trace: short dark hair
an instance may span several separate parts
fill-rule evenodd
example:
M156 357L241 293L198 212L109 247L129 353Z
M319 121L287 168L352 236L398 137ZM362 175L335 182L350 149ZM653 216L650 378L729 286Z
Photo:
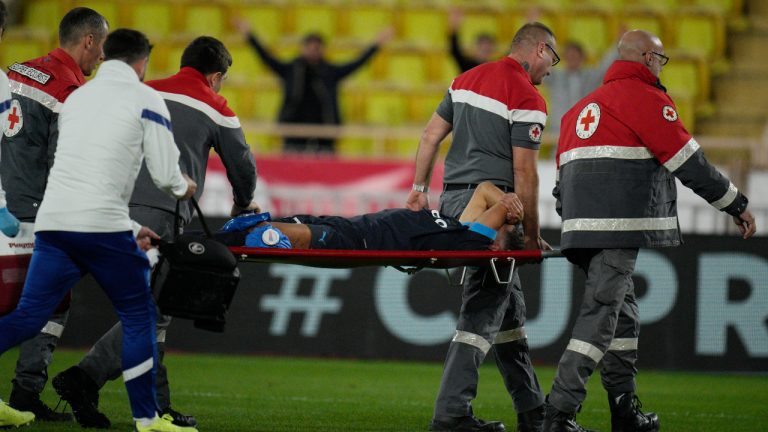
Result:
M326 44L325 43L324 37L320 33L314 32L313 32L306 34L302 39L302 45L306 45L310 43L318 43L322 45Z
M529 22L522 26L516 33L512 42L512 47L516 47L526 43L531 44L543 41L542 39L548 36L554 39L555 37L551 29L545 25L539 22Z
M583 46L579 42L575 41L568 41L565 45L565 50L572 49L577 51L584 57L585 53Z
M104 48L105 60L121 60L129 64L132 64L141 59L148 57L152 49L152 45L144 34L136 30L122 28L114 31L109 34L104 44Z
M0 31L4 30L6 25L7 16L8 14L7 9L5 5L1 0L0 3Z
M493 44L497 43L496 42L496 38L494 35L490 33L482 32L483 33L478 33L475 38L475 43L487 42Z
M69 11L63 18L59 26L59 41L60 45L64 46L79 42L82 37L89 34L93 34L99 42L106 34L105 26L108 26L108 22L104 17L94 10L86 7L78 7Z
M215 38L208 36L201 36L194 39L185 49L181 57L181 67L192 67L204 75L217 72L226 73L229 68L232 64L232 56L222 42Z

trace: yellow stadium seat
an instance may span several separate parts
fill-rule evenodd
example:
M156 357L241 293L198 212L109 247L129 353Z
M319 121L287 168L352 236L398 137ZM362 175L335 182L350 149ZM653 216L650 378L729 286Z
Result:
M392 9L376 5L358 5L354 1L346 10L341 11L340 34L357 41L366 43L373 40L381 30L394 24L394 13Z
M373 156L373 144L371 139L365 138L342 138L336 142L336 152L340 157L349 158L356 158Z
M111 30L126 26L125 20L121 18L120 5L118 2L111 0L84 0L74 2L73 6L84 7L91 8L106 18L109 24L110 30ZM59 16L59 21L63 16L63 15Z
M600 58L603 54L616 39L614 28L607 13L603 10L597 9L578 9L569 14L565 21L566 35L567 40L575 41L581 44L591 59Z
M644 6L664 11L671 11L681 6L681 4L688 0L631 0L632 3L637 5Z
M228 72L229 77L236 80L253 80L257 77L266 75L270 73L266 68L258 57L254 49L244 41L226 44L234 62Z
M232 85L228 85L225 83L220 90L219 94L225 98L226 98L228 107L237 115L240 117L249 117L249 110L252 105L248 103L247 99L252 95L249 91L250 89Z
M412 138L405 138L389 140L385 143L385 155L395 159L411 160L415 157L418 147L419 137L416 136Z
M341 113L341 117L344 123L362 123L365 119L365 94L364 87L348 81L343 81L340 91L340 100L339 104Z
M500 31L499 14L492 10L479 10L466 12L459 31L459 39L462 44L466 46L474 43L478 35L483 34L489 34L495 37L498 43L506 47L510 41L503 41L499 40Z
M433 82L444 84L446 90L455 77L457 77L461 72L456 63L447 51L442 51L432 58L434 68L431 77Z
M434 8L424 9L413 7L400 10L399 22L400 32L400 39L407 43L424 46L439 47L444 47L446 44L447 21L446 14L443 10Z
M283 35L284 27L284 13L282 8L278 5L274 4L247 3L245 4L239 4L235 7L233 7L231 15L239 19L244 20L249 23L252 29L258 36L262 40L268 44L274 43Z
M23 21L25 26L43 29L49 32L55 33L63 16L71 7L71 2L64 0L28 0L23 3Z
M282 89L276 86L270 87L260 87L252 90L254 94L252 101L252 107L245 108L251 112L253 118L261 120L267 120L274 121L277 119L279 110L283 100Z
M387 125L399 125L404 123L407 113L407 107L404 95L397 91L373 91L369 92L366 98L366 122L370 124Z
M27 31L11 28L5 34L3 38L3 43L0 47L0 67L5 69L10 65L17 62L22 62L43 56L52 50L54 46L48 32L42 30L38 31L27 30Z
M408 111L407 122L414 124L426 124L436 110L438 106L445 97L447 89L436 89L431 91L415 92L408 95Z
M691 53L704 55L711 59L722 59L724 55L725 25L722 16L712 10L698 9L686 9L678 16L675 22L675 30L676 34L675 43L676 47Z
M428 71L427 58L423 52L409 50L399 52L391 51L384 54L386 63L386 73L384 77L385 80L392 83L413 85L415 86L424 84L428 79Z
M696 111L695 108L696 104L693 98L682 95L678 95L673 93L669 93L675 102L678 114L680 120L690 134L695 132L695 115Z
M282 144L282 139L277 136L259 133L259 132L250 130L247 126L243 128L246 140L253 152L257 154L257 159L259 154L263 155L270 154L278 154L281 152Z
M669 92L691 98L698 99L706 96L704 87L702 74L698 62L694 59L689 57L678 58L672 57L671 61L663 68L660 78L662 82L667 88Z
M150 38L167 36L172 33L173 23L173 6L170 2L152 1L139 1L131 3L127 10L128 18L130 26L147 34Z
M716 10L721 13L732 16L739 15L742 9L742 0L693 0L693 4L697 6L707 7L712 8Z
M645 7L633 7L627 6L620 10L618 16L619 23L625 26L627 30L640 29L650 32L660 37L663 42L671 41L666 30L664 15L657 10Z
M332 4L314 3L296 3L287 12L289 13L288 17L289 23L287 32L300 37L310 33L318 33L327 39L326 42L332 41L337 35L337 22L338 6Z
M190 33L196 35L208 35L216 37L220 37L228 28L225 23L226 17L225 9L214 2L194 2L192 3L179 3L180 12L183 17L181 31Z

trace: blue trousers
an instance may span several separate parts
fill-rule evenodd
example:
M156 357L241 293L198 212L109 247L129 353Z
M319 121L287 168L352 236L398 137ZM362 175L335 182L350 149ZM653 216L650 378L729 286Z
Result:
M154 388L157 360L155 328L156 312L149 285L149 265L146 255L139 249L131 232L105 233L86 233L55 231L37 232L34 250L23 291L16 310L0 319L0 354L39 333L65 294L85 275L90 273L100 285L111 301L122 323L124 331L122 355L123 375L134 418L153 418L158 411Z

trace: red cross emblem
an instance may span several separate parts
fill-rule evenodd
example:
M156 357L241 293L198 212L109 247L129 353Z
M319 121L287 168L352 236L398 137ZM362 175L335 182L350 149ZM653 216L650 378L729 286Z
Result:
M676 111L672 106L667 105L662 108L662 114L664 118L668 121L673 122L677 120L678 119L678 115Z
M600 119L600 107L595 103L590 103L581 110L576 121L576 133L579 138L586 139L593 135L598 127Z
M7 137L11 137L16 135L23 127L23 115L21 107L17 100L12 100L11 105L7 117L7 122L4 126L4 133Z
M529 137L532 141L536 142L540 142L541 140L542 131L541 126L537 124L534 124L530 126L529 131Z

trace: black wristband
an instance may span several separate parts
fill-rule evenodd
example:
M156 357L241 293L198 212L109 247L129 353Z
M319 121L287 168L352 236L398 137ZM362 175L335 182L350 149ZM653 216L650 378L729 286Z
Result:
M749 202L747 197L740 192L734 201L734 202L723 210L730 215L735 217L739 217L747 208Z

